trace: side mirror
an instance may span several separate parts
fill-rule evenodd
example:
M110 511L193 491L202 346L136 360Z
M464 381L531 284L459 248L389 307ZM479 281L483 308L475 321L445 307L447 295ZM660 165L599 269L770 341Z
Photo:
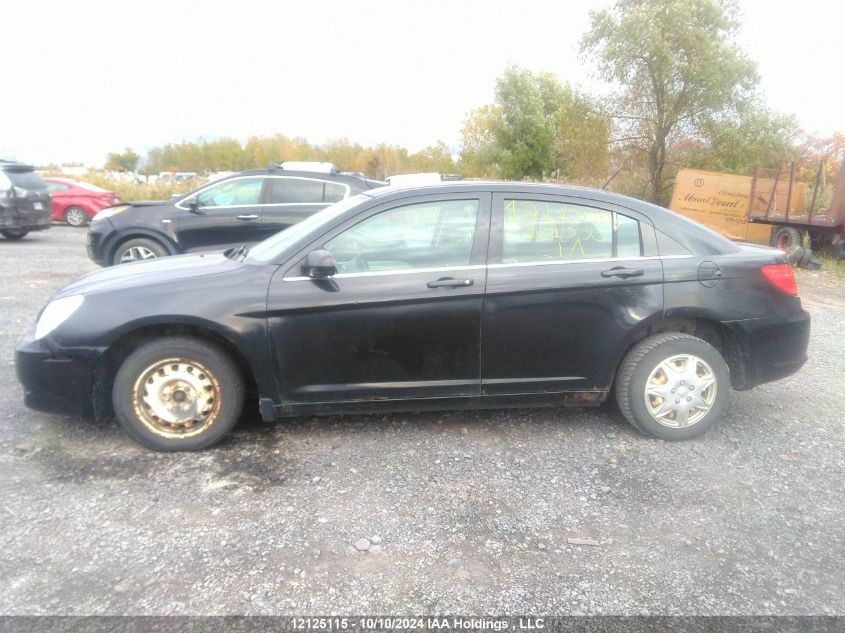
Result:
M333 256L328 250L320 249L308 253L306 260L303 266L303 272L306 276L314 278L324 278L329 277L337 273L336 263Z
M198 198L196 197L186 200L182 204L189 212L197 214L202 214L203 212L199 210Z

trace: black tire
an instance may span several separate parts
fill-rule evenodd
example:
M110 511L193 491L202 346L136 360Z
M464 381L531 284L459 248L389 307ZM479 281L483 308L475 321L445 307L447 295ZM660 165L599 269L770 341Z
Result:
M818 258L814 257L810 257L803 265L803 267L809 270L820 270L822 266L821 262Z
M79 227L84 227L90 222L87 214L84 209L78 206L70 206L65 210L64 215L65 222L70 226Z
M615 384L616 398L621 414L634 426L649 436L671 441L684 440L699 436L711 428L722 413L727 403L730 386L729 368L718 351L705 341L690 335L678 333L665 333L652 336L637 344L625 357L618 370ZM646 408L646 383L659 364L671 357L682 354L694 355L709 365L715 379L715 393L709 410L697 421L687 426L673 428L657 421ZM686 387L682 396L686 396Z
M14 241L19 240L26 236L30 232L27 230L23 230L7 229L5 230L0 230L0 234L2 234L6 239Z
M164 245L157 241L149 238L134 238L126 241L118 245L112 257L112 263L115 265L132 261L141 261L166 256L170 254ZM134 259L127 259L130 253L134 252L140 254ZM147 252L151 256L146 256Z
M201 450L216 444L235 426L242 412L244 397L244 382L238 367L228 354L213 344L200 339L181 336L169 336L154 340L138 348L126 358L116 373L112 393L112 401L117 420L130 437L150 449L167 452ZM149 405L153 401L160 406L186 406L189 413L204 419L189 422L192 426L169 423L158 417ZM200 379L213 384L213 389L192 391L180 377L189 375L199 383ZM156 392L148 394L148 384L154 379L160 381ZM188 403L176 400L177 392L188 393ZM209 407L211 413L203 418L200 407ZM167 374L162 373L175 367L179 369ZM205 395L213 396L206 405ZM173 403L163 403L165 397ZM201 394L202 398L192 397Z
M774 230L769 244L784 251L793 246L802 246L803 242L803 236L801 231L792 227L779 227Z
M788 262L793 265L798 265L804 255L804 248L800 246L791 246L784 251L786 255Z
M840 260L845 259L845 237L838 240L832 247L832 254L835 259Z
M804 251L800 259L797 264L800 268L808 268L810 264L809 263L812 258L813 260L813 252L811 248L807 247Z

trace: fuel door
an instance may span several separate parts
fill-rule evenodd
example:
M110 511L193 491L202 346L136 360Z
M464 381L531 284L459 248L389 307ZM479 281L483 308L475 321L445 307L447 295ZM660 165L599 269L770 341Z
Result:
M710 288L715 287L719 282L721 280L722 274L720 267L714 262L710 261L702 261L699 266L697 272L699 282L704 286Z

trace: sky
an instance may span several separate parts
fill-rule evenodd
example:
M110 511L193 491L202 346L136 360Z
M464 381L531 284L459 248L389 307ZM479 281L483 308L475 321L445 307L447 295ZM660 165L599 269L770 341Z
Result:
M608 5L608 0L550 1L515 0L339 1L182 1L2 0L0 20L3 25L3 95L0 99L0 156L39 164L77 162L101 167L107 153L129 146L143 153L147 148L185 139L281 134L304 137L315 144L342 137L365 144L385 142L416 151L441 139L457 151L464 118L470 110L493 100L494 81L510 63L536 71L548 71L592 93L604 89L577 53L579 40L589 26L589 11ZM743 15L741 42L748 55L758 62L762 90L772 109L796 114L806 131L827 134L845 130L845 82L841 77L845 3L837 0L739 0Z

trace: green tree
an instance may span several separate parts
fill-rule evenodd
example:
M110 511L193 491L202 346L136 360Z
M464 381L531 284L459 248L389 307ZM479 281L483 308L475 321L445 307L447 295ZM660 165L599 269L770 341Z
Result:
M669 182L664 173L668 154L679 139L696 135L707 117L724 115L747 100L757 82L756 66L741 51L736 41L739 26L736 4L731 0L617 0L609 9L591 12L591 28L581 42L582 55L597 63L599 75L616 86L617 92L608 112L617 123L619 137L615 140L647 157L650 197L655 202L663 201Z
M536 74L517 67L508 67L496 83L496 103L485 106L471 112L464 123L461 168L466 175L515 179L567 179L582 180L603 175L607 168L607 149L610 131L607 121L594 112L595 108L585 96L549 73Z
M702 121L699 142L692 144L685 162L689 167L748 175L752 173L755 167L779 167L785 160L796 160L800 158L799 142L801 131L795 116L776 113L764 107L750 104L729 116L713 116Z
M511 179L530 178L540 180L553 169L554 163L553 149L555 132L554 119L556 97L553 86L547 76L537 78L530 71L511 66L496 82L496 101L502 115L495 125L494 130L499 152L499 163L502 176Z
M110 171L127 172L132 172L136 171L140 159L140 155L128 147L122 152L113 152L108 154L105 165L105 169Z

